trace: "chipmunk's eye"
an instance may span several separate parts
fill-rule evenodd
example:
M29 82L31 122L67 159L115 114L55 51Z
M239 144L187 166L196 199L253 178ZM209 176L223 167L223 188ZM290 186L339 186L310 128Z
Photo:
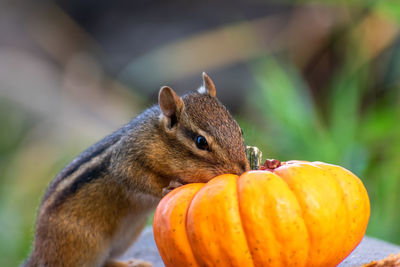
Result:
M209 148L208 142L207 142L206 138L200 135L198 135L195 140L195 141L197 148L201 149L202 150L208 150Z

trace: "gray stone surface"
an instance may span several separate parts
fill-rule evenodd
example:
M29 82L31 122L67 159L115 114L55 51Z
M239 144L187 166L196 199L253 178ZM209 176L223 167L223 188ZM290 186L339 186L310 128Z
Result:
M152 227L148 226L143 231L138 239L135 243L120 259L126 260L134 258L134 259L138 259L145 260L152 263L156 267L165 267L159 254L154 240Z
M373 260L378 260L386 257L390 254L395 254L400 252L400 246L392 244L370 237L365 237L359 245L338 267L350 267L363 265ZM164 267L164 265L157 250L153 236L152 227L147 227L142 233L138 240L120 259L128 259L132 258L145 260L153 263L154 267Z
M365 237L362 241L356 248L338 267L348 267L359 266L370 262L370 261L383 259L384 258L391 254L396 254L400 252L400 246L395 245L375 238L369 237Z

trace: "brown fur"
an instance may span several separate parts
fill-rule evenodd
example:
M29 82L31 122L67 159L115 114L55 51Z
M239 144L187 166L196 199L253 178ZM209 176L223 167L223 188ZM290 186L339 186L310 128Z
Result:
M202 94L195 92L179 98L171 88L161 88L159 100L160 106L155 106L145 111L121 129L93 146L83 153L62 171L49 186L39 211L32 254L26 262L26 266L146 266L145 263L135 261L119 262L113 260L124 252L137 238L144 226L148 215L155 207L162 196L163 188L167 188L171 181L178 181L182 183L204 182L222 173L234 173L239 174L249 169L241 132L238 125L225 108L215 97L215 88L210 78L203 73L204 85ZM200 133L208 140L210 150L197 149L194 138Z

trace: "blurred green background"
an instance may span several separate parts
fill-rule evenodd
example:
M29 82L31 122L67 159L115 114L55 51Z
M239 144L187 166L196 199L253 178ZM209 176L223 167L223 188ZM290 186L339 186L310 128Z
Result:
M31 245L37 208L48 183L69 162L87 147L122 125L156 101L159 86L169 85L180 93L197 88L201 82L201 72L206 71L215 82L219 99L229 108L244 130L246 143L263 149L264 158L318 160L344 166L359 176L367 187L373 209L366 234L400 244L400 1L393 1L200 1L15 1L0 2L0 266L16 266L28 255Z

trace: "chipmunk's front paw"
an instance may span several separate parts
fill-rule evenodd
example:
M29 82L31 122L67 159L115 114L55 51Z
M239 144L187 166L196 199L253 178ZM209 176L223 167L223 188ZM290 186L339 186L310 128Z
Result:
M163 188L162 192L162 196L164 196L168 194L170 192L176 188L177 188L183 185L181 182L175 180L171 180L170 185L169 183L168 187Z
M124 261L110 261L105 264L104 267L153 267L153 265L149 262L141 260L133 259L132 260Z
M149 262L146 261L133 259L134 260L130 260L126 262L128 267L153 267L153 265Z

